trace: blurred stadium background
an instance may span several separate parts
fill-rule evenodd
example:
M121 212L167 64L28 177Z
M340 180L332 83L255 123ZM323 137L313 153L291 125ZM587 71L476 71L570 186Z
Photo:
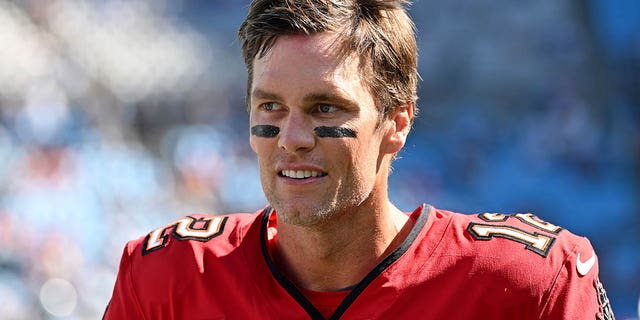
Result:
M245 14L249 0L185 1L90 1L0 1L0 319L99 319L111 293L120 256L125 242L186 214L197 212L223 213L256 210L264 205L255 158L248 146L247 116L244 110L245 74L235 33ZM420 117L392 176L392 199L408 212L422 202L457 211L531 212L589 238L600 255L601 277L619 319L637 319L640 290L640 30L640 2L636 0L544 0L540 1L486 0L415 1L410 11L417 24L420 49Z

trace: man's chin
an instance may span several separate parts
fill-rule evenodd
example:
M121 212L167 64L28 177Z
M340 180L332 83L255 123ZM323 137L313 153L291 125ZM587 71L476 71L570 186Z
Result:
M277 213L278 223L284 223L304 227L314 227L324 223L330 218L332 210L327 210L327 207L322 207L316 206L312 207L292 205L279 206L274 204L272 204Z

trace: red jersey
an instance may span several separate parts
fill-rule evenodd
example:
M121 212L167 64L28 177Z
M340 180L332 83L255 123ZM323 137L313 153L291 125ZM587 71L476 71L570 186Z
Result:
M612 319L613 315L605 292L598 280L597 258L589 241L529 214L508 215L489 213L465 215L437 209L424 205L409 214L415 225L402 244L350 290L341 292L314 292L298 288L277 269L270 255L270 240L276 230L269 225L275 221L275 213L269 208L250 214L234 214L226 216L188 216L127 244L124 250L112 298L105 314L106 319L418 319Z

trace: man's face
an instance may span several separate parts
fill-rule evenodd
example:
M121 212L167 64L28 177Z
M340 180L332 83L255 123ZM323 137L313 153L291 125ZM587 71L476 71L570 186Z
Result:
M381 165L383 157L389 154L387 131L383 125L378 129L379 115L374 103L374 98L359 75L357 57L338 59L331 50L335 35L328 33L310 35L281 36L265 57L255 59L250 100L251 147L256 152L259 162L262 184L266 197L278 213L278 217L285 222L305 226L311 226L323 221L334 214L345 213L367 200L380 188L386 188L386 169Z

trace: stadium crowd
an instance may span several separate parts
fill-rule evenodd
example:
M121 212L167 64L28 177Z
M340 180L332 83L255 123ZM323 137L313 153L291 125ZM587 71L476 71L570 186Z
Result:
M244 106L245 74L234 34L245 12L245 1L65 1L0 2L0 302L0 319L99 319L110 296L124 242L189 213L251 212L265 206L256 160L248 145L248 119ZM640 4L634 1L610 2L605 0L524 2L455 0L444 2L415 1L410 11L417 24L421 58L420 114L406 148L394 165L390 197L406 211L423 202L462 212L531 212L590 238L600 257L601 277L619 319L637 319L640 293L640 213L638 209L640 182Z

